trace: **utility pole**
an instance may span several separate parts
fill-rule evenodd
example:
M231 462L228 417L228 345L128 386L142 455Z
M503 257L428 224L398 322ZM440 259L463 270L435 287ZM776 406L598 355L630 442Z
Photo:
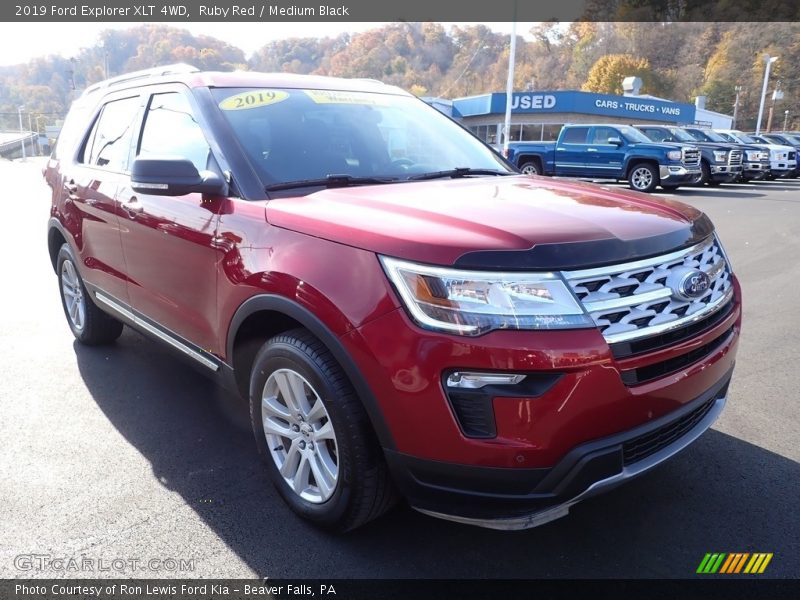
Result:
M770 109L769 109L767 125L767 133L771 132L772 123L774 107L777 100L781 100L783 97L783 93L780 89L781 82L778 81L772 95Z
M21 137L22 159L24 160L26 159L25 138L23 131L22 115L22 111L26 106L22 105L18 107L19 128Z
M787 131L788 129L788 122L789 112L790 112L788 109L784 111L785 115L783 130L783 131Z
M766 64L761 96L755 133L760 135L761 124L769 77L771 66L774 62L778 60L778 57L773 57L766 53L762 56Z
M733 129L736 129L737 118L738 114L739 101L739 97L744 87L740 85L736 85L734 89L736 93L733 113L732 126Z

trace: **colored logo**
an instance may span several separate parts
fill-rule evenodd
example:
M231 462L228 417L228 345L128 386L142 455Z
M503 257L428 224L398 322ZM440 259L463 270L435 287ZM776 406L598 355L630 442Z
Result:
M666 283L667 286L671 289L673 296L680 300L689 301L703 297L707 292L711 284L711 280L707 273L695 268L687 267L673 269Z
M761 574L765 571L773 556L773 553L706 553L696 571L699 574Z

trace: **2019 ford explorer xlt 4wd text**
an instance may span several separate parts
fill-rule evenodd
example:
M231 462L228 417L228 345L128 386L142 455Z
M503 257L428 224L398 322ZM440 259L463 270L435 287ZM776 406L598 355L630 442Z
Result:
M376 82L280 74L206 73L175 67L129 75L91 87L74 103L45 174L53 195L48 244L69 325L80 343L113 342L126 324L154 338L248 400L256 442L273 483L294 511L315 523L339 530L351 529L383 513L401 496L422 513L505 530L530 527L565 515L572 504L640 474L684 448L710 426L724 406L742 322L739 286L709 218L687 205L584 184L522 175L461 127L406 92Z

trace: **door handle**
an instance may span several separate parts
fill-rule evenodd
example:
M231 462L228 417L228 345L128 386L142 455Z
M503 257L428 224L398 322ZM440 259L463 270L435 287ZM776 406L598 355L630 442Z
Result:
M121 207L131 218L135 218L136 214L141 214L143 211L143 206L138 200L137 196L132 196L126 201L121 201L120 203Z
M595 148L587 148L587 152L597 152L599 151Z
M567 150L568 149L561 147L556 148L557 151L561 151L562 152Z

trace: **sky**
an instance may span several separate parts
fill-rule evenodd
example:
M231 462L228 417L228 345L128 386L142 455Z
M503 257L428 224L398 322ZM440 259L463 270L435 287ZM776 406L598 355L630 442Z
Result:
M138 26L142 23L117 23L78 22L69 23L0 23L0 66L4 66L22 63L38 56L56 54L68 58L76 55L81 48L93 46L98 40L99 33L105 29L123 29ZM347 23L315 22L311 23L285 22L278 24L221 22L217 23L194 22L190 23L163 23L169 25L184 28L196 35L203 34L213 36L241 48L248 57L256 50L270 41L295 37L333 37L343 32L359 32L380 27L387 23ZM511 34L512 23L481 23L500 33ZM536 23L517 23L517 34L524 37ZM441 23L448 28L452 25L467 26L475 23Z

